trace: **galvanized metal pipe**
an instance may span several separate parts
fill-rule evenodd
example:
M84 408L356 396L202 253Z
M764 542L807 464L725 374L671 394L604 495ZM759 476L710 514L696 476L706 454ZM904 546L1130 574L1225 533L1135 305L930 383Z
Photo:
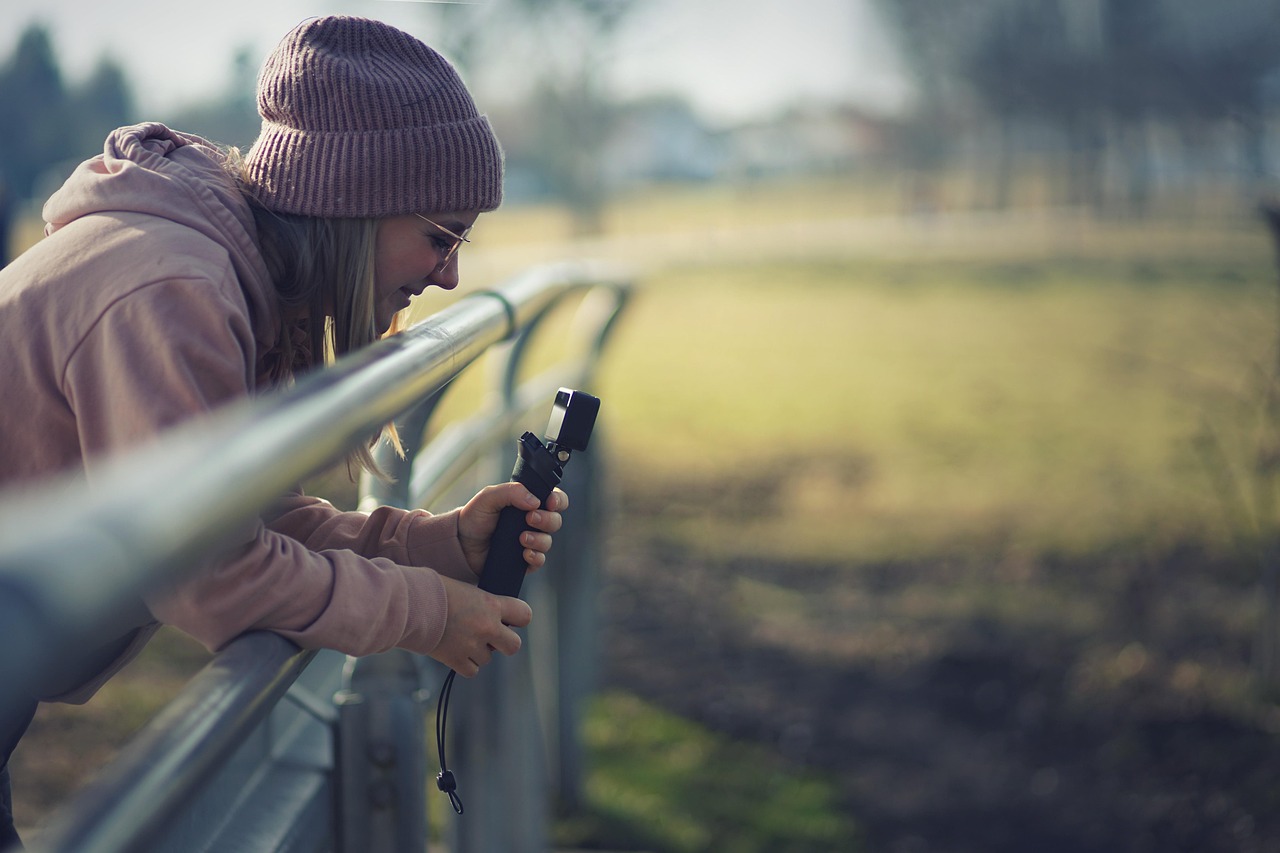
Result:
M315 653L302 651L278 634L255 632L236 639L187 686L78 799L75 810L66 811L27 849L33 853L41 851L76 851L80 853L119 853L123 851L153 849L150 841L181 803L185 802L223 758L239 745L244 732L264 717L290 686Z

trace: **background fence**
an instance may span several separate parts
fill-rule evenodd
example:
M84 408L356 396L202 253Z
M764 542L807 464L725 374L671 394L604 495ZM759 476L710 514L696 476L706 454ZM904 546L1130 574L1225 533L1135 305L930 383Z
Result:
M405 456L380 458L395 483L363 482L361 504L449 507L484 483L507 479L515 435L544 421L557 386L590 389L596 362L630 290L619 273L585 265L559 265L526 272L500 288L467 297L416 326L308 378L286 393L228 408L203 422L180 427L149 449L121 457L90 490L56 482L0 502L0 623L5 626L0 676L19 693L58 664L60 653L111 622L148 585L206 557L290 486L318 472L394 417L406 446ZM398 650L361 659L300 650L274 633L252 633L233 642L30 842L33 850L117 851L138 850L410 850L427 845L424 726L444 667ZM468 811L446 831L451 850L544 850L550 804L577 802L581 760L576 733L582 703L591 686L594 591L605 513L600 436L567 470L564 487L574 495L573 515L557 538L552 567L526 583L525 594L538 614L521 655L499 659L458 689L451 721L451 755ZM423 441L447 385L486 351L495 369L492 390L476 411ZM554 339L559 361L529 377L535 340Z

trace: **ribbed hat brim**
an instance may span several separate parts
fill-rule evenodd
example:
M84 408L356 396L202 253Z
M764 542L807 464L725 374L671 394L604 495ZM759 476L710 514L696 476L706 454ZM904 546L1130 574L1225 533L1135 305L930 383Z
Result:
M324 217L372 218L417 212L489 211L501 206L502 195L503 153L486 116L449 124L359 132L323 132L298 129L264 120L259 137L245 158L250 178L268 207L279 212Z

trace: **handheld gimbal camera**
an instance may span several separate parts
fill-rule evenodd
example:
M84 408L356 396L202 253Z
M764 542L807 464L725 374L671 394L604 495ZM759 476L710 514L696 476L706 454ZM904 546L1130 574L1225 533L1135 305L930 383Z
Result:
M518 455L511 479L524 485L543 505L563 478L564 468L572 453L586 449L600 406L599 399L583 392L562 388L556 394L545 437L540 440L534 433L526 431L517 442ZM519 596L526 570L520 536L529 527L525 521L526 512L516 507L506 507L502 511L490 544L479 588L495 594L514 597ZM438 698L436 722L437 749L441 766L436 782L439 789L447 794L456 812L462 814L463 808L454 774L447 768L445 736L448 706L456 672L450 671L444 681Z

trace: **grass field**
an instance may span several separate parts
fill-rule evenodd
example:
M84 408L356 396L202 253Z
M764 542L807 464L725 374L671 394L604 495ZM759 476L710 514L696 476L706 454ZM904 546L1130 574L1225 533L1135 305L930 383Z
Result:
M595 758L588 813L560 826L563 842L647 850L844 850L863 844L864 821L885 849L981 849L936 841L959 830L927 809L966 804L976 820L1008 827L1011 840L972 830L987 850L1023 848L1040 835L994 805L1030 798L1027 813L1081 849L1148 849L1072 817L1091 791L1122 781L1148 798L1126 812L1147 838L1216 840L1248 816L1252 844L1280 843L1264 814L1275 792L1218 790L1226 805L1203 807L1202 833L1159 834L1190 797L1157 787L1161 771L1130 717L1182 720L1186 739L1207 713L1249 733L1252 754L1276 719L1248 686L1249 639L1258 610L1250 561L1236 540L1249 526L1214 490L1226 470L1246 485L1255 449L1262 382L1275 356L1277 271L1265 234L1250 221L1103 222L1058 212L900 220L867 211L840 186L642 198L610 215L615 231L592 251L637 266L641 287L610 347L600 378L604 437L619 488L603 694L585 732ZM563 218L516 209L496 214L472 265L479 282L565 250ZM127 716L135 684L169 671L162 656L83 711L48 711L35 735L55 744L66 714ZM1242 758L1215 776L1192 752L1182 770L1215 781L1254 767ZM924 778L946 790L908 794L906 780ZM40 774L35 742L15 772ZM975 734L956 721L974 715L993 727ZM1053 754L1049 744L1079 743L1076 758ZM932 756L907 755L907 740ZM883 754L903 737L903 754Z
M1225 439L1239 440L1260 398L1259 373L1269 365L1275 330L1275 274L1267 244L1260 233L1241 249L1233 239L1219 255L1198 247L1184 254L1144 245L1136 234L1129 257L1100 256L972 259L827 257L670 268L651 276L620 332L604 369L608 418L625 476L661 482L668 499L682 500L673 482L686 486L687 545L712 551L864 560L1024 548L1034 552L1093 553L1130 540L1224 542L1223 507L1209 485L1197 439L1208 426ZM708 489L734 494L751 521L701 512Z

